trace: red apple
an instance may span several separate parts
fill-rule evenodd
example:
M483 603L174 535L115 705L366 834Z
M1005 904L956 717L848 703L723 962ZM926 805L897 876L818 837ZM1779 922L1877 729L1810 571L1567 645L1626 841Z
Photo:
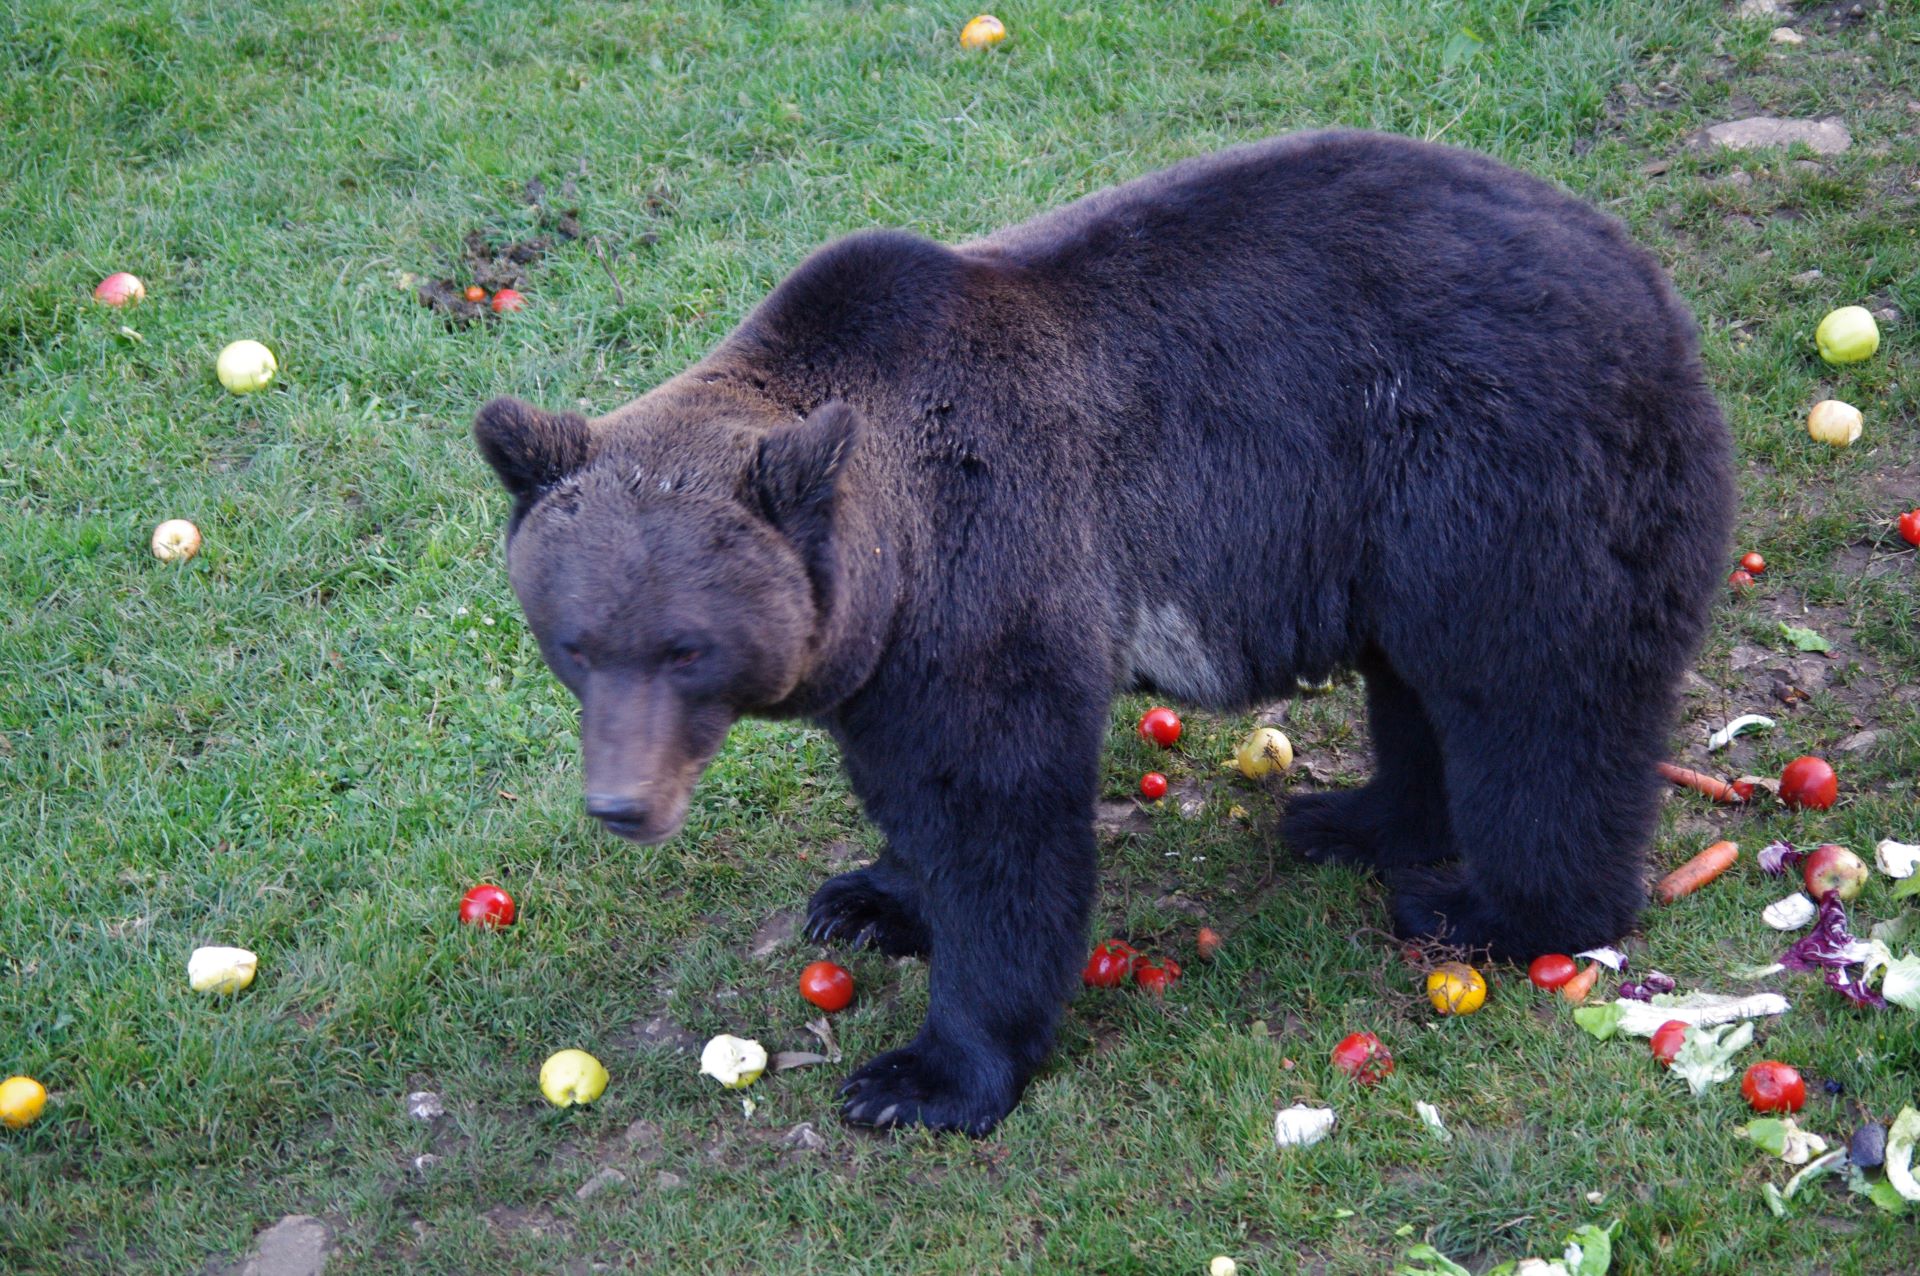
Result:
M1910 544L1920 546L1920 507L1900 515L1897 521L1898 534Z
M127 272L115 272L101 281L93 291L94 300L115 308L135 303L144 299L146 291L141 280Z
M1767 566L1765 558L1756 551L1749 551L1741 557L1739 564L1740 568L1756 576L1764 572Z
M1755 584L1754 577L1747 571L1743 569L1736 569L1728 576L1728 583L1735 591L1750 589Z
M503 288L493 295L490 304L495 313L506 313L521 310L525 303L522 295L512 288Z
M1850 902L1860 894L1870 875L1867 865L1856 855L1846 848L1835 844L1821 844L1807 855L1802 867L1808 894L1817 901L1830 891L1835 892L1843 902Z
M1394 1063L1391 1055L1382 1041L1372 1032L1358 1032L1345 1037L1335 1048L1332 1058L1335 1067L1362 1085L1372 1086L1394 1072Z
M1791 808L1805 807L1817 810L1826 810L1832 807L1837 797L1837 777L1830 765L1823 759L1813 756L1802 756L1790 762L1781 774L1779 793L1782 802Z
M516 907L512 897L503 889L488 883L472 887L463 897L459 909L459 919L465 924L489 928L497 928L511 925L515 919Z

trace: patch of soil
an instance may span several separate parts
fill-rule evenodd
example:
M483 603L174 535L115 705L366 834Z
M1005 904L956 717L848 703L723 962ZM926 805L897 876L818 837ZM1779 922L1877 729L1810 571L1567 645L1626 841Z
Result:
M486 301L468 301L463 292L469 284L480 286L490 295L508 287L520 292L528 288L528 270L558 245L578 239L583 235L578 208L555 210L547 205L545 186L534 178L523 188L523 201L538 210L541 233L522 240L498 242L480 229L469 230L463 238L463 252L452 273L457 277L431 280L421 283L415 291L420 303L445 315L459 327L495 316Z

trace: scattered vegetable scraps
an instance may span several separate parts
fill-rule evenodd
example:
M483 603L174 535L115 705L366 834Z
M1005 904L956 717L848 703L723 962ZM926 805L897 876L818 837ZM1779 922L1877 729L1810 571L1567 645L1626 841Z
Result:
M1726 871L1738 858L1737 843L1722 840L1714 843L1662 879L1656 887L1655 895L1663 904L1670 904L1697 890Z
M1773 719L1759 714L1746 714L1735 718L1724 727L1710 734L1707 747L1710 752L1726 747L1742 732L1754 729L1772 729L1776 724Z
M1764 1150L1790 1164L1802 1166L1828 1150L1828 1142L1820 1135L1800 1128L1790 1115L1784 1118L1759 1118L1741 1127L1738 1131Z
M1657 771L1674 785L1701 793L1716 802L1727 804L1742 804L1751 796L1751 788L1744 793L1735 785L1698 771L1665 762L1655 763Z
M1735 1072L1734 1056L1752 1042L1754 1031L1751 1022L1716 1027L1696 1026L1688 1031L1673 1061L1671 1072L1685 1081L1694 1097L1702 1096L1714 1085L1731 1079Z
M1818 903L1818 918L1812 931L1792 944L1781 957L1781 964L1788 969L1802 971L1823 970L1827 984L1859 1005L1885 1007L1885 999L1868 987L1869 963L1876 955L1875 946L1851 935L1844 907L1837 893L1830 891Z
M1796 851L1790 843L1782 841L1769 844L1757 855L1757 863L1761 870L1770 876L1781 876L1801 868L1807 853Z
M1889 839L1884 839L1876 844L1875 853L1876 864L1881 873L1891 878L1902 879L1913 877L1920 866L1920 845L1905 844Z

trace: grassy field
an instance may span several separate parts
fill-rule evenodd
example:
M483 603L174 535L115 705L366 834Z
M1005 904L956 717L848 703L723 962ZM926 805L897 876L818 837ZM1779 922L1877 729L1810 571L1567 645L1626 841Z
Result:
M1728 879L1646 920L1637 960L1714 989L1780 946L1756 915L1778 893L1750 864L1765 841L1920 840L1920 656L1915 559L1890 522L1920 500L1913 316L1920 308L1920 4L1807 5L1799 45L1698 0L1312 0L1004 6L1012 37L986 56L955 47L967 10L938 4L24 0L0 11L0 916L0 1071L36 1074L54 1094L39 1124L0 1136L0 1271L218 1271L283 1214L323 1216L340 1271L1198 1272L1218 1252L1257 1272L1379 1273L1422 1240L1475 1268L1557 1249L1573 1226L1619 1219L1615 1271L1892 1273L1920 1271L1920 1226L1824 1183L1775 1220L1759 1188L1788 1174L1734 1134L1745 1108L1731 1085L1694 1101L1631 1044L1594 1042L1507 969L1480 1015L1437 1022L1387 937L1378 886L1275 847L1273 795L1221 780L1216 763L1251 720L1193 716L1176 756L1150 755L1116 705L1105 796L1122 801L1151 764L1186 798L1113 821L1097 927L1188 959L1200 919L1228 937L1163 1003L1111 992L1076 1002L1054 1062L992 1138L868 1137L834 1120L840 1065L767 1078L750 1117L675 1045L730 1030L787 1050L814 1046L792 980L811 954L784 930L821 876L876 849L817 730L738 726L672 844L641 850L598 833L581 815L572 704L542 666L508 592L498 544L506 503L468 441L472 409L495 393L604 411L696 358L815 243L878 223L957 240L1216 145L1327 123L1374 126L1478 147L1565 184L1630 222L1693 302L1742 457L1741 543L1771 560L1758 589L1720 609L1673 751L1699 761L1706 727L1755 709L1781 720L1713 765L1767 775L1806 750L1836 759L1844 800L1829 814L1725 813L1676 795L1654 855L1665 868L1724 833L1750 852ZM1758 1047L1814 1079L1805 1124L1831 1138L1920 1099L1920 1020L1855 1010L1802 976ZM420 304L401 276L467 282L472 231L497 245L544 237L518 316L460 326ZM906 1039L925 1004L924 968L853 956L861 998L833 1024L849 1062ZM1359 693L1352 686L1290 708L1297 785L1356 783L1368 765ZM1759 113L1844 119L1847 152L1708 153L1686 143L1702 125ZM1818 317L1853 301L1895 311L1876 360L1836 372L1811 353ZM569 1044L594 1050L614 1074L601 1103L559 1113L534 1088L539 1061ZM219 1004L187 991L185 955L200 943L244 943L263 959L255 986ZM283 366L270 393L231 398L212 379L214 353L238 336L266 340ZM1331 1071L1330 1046L1357 1027L1387 1039L1399 1071L1362 1093ZM1298 1097L1335 1104L1342 1130L1310 1151L1276 1152L1272 1114ZM1833 394L1867 411L1861 444L1830 454L1800 427L1808 405ZM517 894L521 923L490 935L454 923L459 892L484 879ZM200 524L207 547L185 567L156 564L146 535L175 515ZM87 304L91 285L118 268L143 276L151 297L124 313ZM1818 629L1835 651L1806 657L1781 641L1781 620ZM1414 1119L1415 1100L1437 1102L1455 1135L1443 1145ZM445 1118L410 1121L404 1094L443 1094ZM1862 924L1899 911L1881 883L1855 909ZM627 1177L584 1202L575 1191L606 1166ZM809 1121L823 1147L785 1141Z

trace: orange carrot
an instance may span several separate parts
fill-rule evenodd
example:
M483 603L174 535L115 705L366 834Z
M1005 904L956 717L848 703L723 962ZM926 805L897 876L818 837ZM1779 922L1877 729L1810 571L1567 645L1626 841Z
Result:
M1584 1002L1597 982L1601 968L1598 963L1590 963L1587 967L1560 988L1560 995L1569 1002L1576 1004Z
M1727 870L1738 858L1737 844L1730 841L1717 841L1662 879L1656 886L1656 897L1664 904L1670 904L1700 888Z
M1656 770L1665 778L1677 786L1694 790L1717 802L1729 804L1738 804L1747 801L1736 786L1706 774L1664 762L1656 763Z

